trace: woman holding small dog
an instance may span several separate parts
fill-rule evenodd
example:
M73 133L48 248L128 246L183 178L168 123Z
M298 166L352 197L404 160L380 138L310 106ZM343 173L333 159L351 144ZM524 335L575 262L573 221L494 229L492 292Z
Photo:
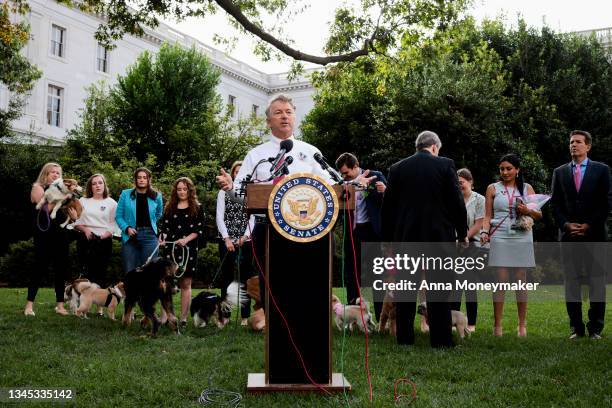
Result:
M194 272L197 268L198 242L204 231L204 216L203 209L197 199L196 188L192 180L187 177L181 177L174 182L170 198L165 207L160 229L159 244L166 247L166 257L175 261L180 266L176 276L180 276L179 283L181 294L181 303L180 326L186 327L191 297L191 285Z
M144 264L148 258L157 252L158 242L157 236L158 232L157 221L161 218L163 210L162 194L152 188L152 172L143 166L134 171L134 188L123 190L117 206L115 220L122 232L122 252L123 266L126 273Z
M87 180L85 197L79 198L84 211L75 223L75 229L81 233L77 242L77 250L80 261L85 270L85 274L91 282L95 282L105 289L108 285L106 273L112 253L112 238L115 231L118 227L115 221L117 202L110 197L105 177L101 174L94 174Z
M45 192L54 181L62 178L62 170L60 164L49 162L43 166L36 181L32 186L30 198L33 206L33 232L35 255L35 265L34 272L30 279L30 283L28 288L27 301L24 311L25 316L34 316L33 304L43 276L53 269L56 300L55 312L63 316L69 314L64 305L64 284L66 277L68 254L68 246L69 242L66 230L59 226L67 219L63 212L58 212L55 219L50 218L49 213L53 208L53 204L46 205L39 210L34 209L41 200ZM69 209L69 217L76 220L77 216L75 209Z
M488 186L486 193L485 212L481 234L481 244L491 243L488 265L497 269L497 277L499 282L508 282L510 273L513 272L515 281L526 281L526 268L535 267L535 261L533 245L533 235L531 229L523 226L517 222L530 216L531 222L542 217L541 211L529 209L522 200L527 194L535 194L533 188L528 184L524 182L519 157L513 154L509 154L502 157L499 164L500 181ZM519 325L517 331L518 337L525 337L527 333L526 329L527 291L517 291L516 295ZM502 336L502 321L505 291L498 291L493 293L494 313L494 336Z
M221 270L221 279L220 283L223 299L226 294L226 288L234 280L234 267L239 252L241 256L239 261L240 282L245 283L252 275L252 263L251 248L245 246L242 250L238 251L249 239L254 226L254 219L252 215L247 225L246 209L243 203L234 202L223 190L219 190L217 197L216 216L216 223L219 234L219 254L222 261ZM251 306L249 298L248 303L241 308L242 325L246 327L250 312ZM232 164L230 174L234 180L243 164L240 160Z

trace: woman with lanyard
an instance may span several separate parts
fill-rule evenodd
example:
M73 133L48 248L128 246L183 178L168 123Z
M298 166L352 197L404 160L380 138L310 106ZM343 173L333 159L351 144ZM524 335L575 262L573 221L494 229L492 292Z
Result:
M178 274L181 297L181 305L180 324L181 328L186 328L191 296L191 284L194 273L197 269L198 242L204 231L204 215L202 207L198 201L195 186L191 179L184 177L180 177L174 183L170 198L165 207L163 216L160 226L160 236L159 240L160 246L166 246L165 253L166 257L175 261L179 266Z
M157 221L161 218L163 207L162 194L154 190L151 185L152 173L147 168L141 167L134 171L134 188L123 190L117 206L115 219L122 232L122 255L124 271L126 273L142 265L157 252L158 243L157 234Z
M481 244L491 243L488 266L497 268L497 276L498 282L508 282L511 270L515 281L526 281L526 268L535 267L535 262L532 231L517 228L516 222L518 217L523 215L538 219L543 215L537 210L529 210L522 200L527 195L535 194L533 188L528 184L524 182L518 156L513 154L509 154L502 157L499 164L500 181L488 186L486 193L485 212L481 234ZM518 324L517 333L519 337L525 337L527 333L526 329L527 291L516 291L516 295L518 314ZM494 313L494 336L502 336L502 321L505 293L502 289L493 293Z
M217 197L216 216L216 222L219 233L219 253L221 261L221 279L220 284L223 298L225 297L227 286L234 280L234 268L237 258L241 284L245 282L252 274L251 259L252 250L249 245L243 247L244 242L249 241L251 233L254 227L254 217L250 216L248 225L245 204L231 200L224 190L220 190ZM241 310L242 321L241 325L246 326L251 306L249 301ZM242 161L236 161L232 165L230 173L234 180L242 165ZM239 260L237 254L241 255Z
M67 219L63 212L59 211L55 219L51 220L49 214L53 208L53 204L44 205L39 211L35 209L38 202L42 199L45 192L54 181L62 178L62 170L60 164L49 162L43 166L37 178L36 182L32 185L30 197L33 211L35 264L28 288L26 305L24 311L25 316L35 316L33 305L39 287L44 275L52 269L54 274L55 296L56 300L55 313L62 315L69 315L64 306L64 288L68 257L69 242L66 230L59 226ZM75 209L69 209L69 215L71 219L76 219L77 215Z

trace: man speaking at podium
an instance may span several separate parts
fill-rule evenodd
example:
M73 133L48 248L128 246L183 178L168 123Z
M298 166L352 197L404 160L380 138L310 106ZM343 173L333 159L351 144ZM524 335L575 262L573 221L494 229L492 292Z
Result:
M319 176L331 185L336 184L329 172L323 169L321 153L317 148L303 141L295 139L293 135L295 123L295 107L290 97L284 94L279 94L272 97L265 111L267 124L271 132L270 140L250 150L244 159L243 164L234 181L225 170L221 168L221 173L216 179L220 188L226 191L233 200L243 201L246 188L246 182L258 184L276 184L287 174L306 172ZM265 248L265 217L256 217L257 222L253 234L255 250L261 266L265 270L264 260ZM264 304L265 285L261 277L259 283L261 300Z
M233 183L230 175L222 168L221 175L217 176L217 182L220 188L226 191L232 198L242 199L239 194L243 182L249 176L251 182L269 184L276 184L283 176L283 169L285 174L305 172L314 174L321 177L330 184L335 184L330 175L315 159L315 154L321 154L317 148L303 141L295 139L293 135L295 123L295 107L290 97L283 94L278 94L271 99L265 111L267 124L271 132L270 140L250 150L243 161L243 165Z

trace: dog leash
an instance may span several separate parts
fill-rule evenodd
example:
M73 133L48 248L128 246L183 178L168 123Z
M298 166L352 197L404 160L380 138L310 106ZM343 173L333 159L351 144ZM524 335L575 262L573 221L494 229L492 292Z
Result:
M394 383L394 402L397 406L404 398L408 396L408 394L398 393L397 388L399 384L408 384L412 386L411 399L405 405L409 405L415 401L417 395L416 384L412 381L406 378L398 378Z
M37 228L42 232L46 232L50 229L51 225L51 222L48 210L48 206L46 203L38 210L37 217L37 221L36 219L37 224ZM40 215L43 211L46 216L47 221L47 225L46 229L42 229L40 225Z
M189 259L190 248L187 245L183 246L179 246L182 250L181 256L182 260L179 264L175 257L175 253L176 245L177 241L165 241L166 244L172 244L171 252L171 256L174 263L178 265L178 273L174 274L176 278L181 278L184 274L186 270Z
M157 252L160 246L158 241L155 247L151 254L150 255L142 266L144 266L148 264L153 258L154 256Z

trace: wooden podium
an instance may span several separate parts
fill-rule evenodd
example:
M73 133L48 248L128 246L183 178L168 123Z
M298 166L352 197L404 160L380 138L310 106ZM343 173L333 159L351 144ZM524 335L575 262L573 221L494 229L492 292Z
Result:
M351 386L341 373L332 373L331 346L331 283L334 251L333 236L331 232L312 242L295 242L283 236L269 222L265 226L265 258L262 265L272 295L266 290L265 302L266 318L265 341L265 373L248 373L247 393L290 391L318 391L339 392L351 390ZM269 199L273 189L273 185L248 185L246 203L248 212L252 214L268 214ZM354 209L354 190L350 186L348 192L349 199L345 200L343 186L333 186L337 196L339 208L343 209L347 201L349 209Z

